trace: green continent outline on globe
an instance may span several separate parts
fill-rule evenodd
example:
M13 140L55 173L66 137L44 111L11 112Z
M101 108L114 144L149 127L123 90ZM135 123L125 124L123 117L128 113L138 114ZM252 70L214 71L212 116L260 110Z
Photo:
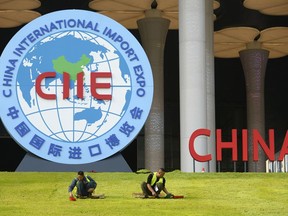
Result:
M82 67L85 66L90 63L91 59L84 54L83 54L78 62L74 63L72 63L66 60L65 56L61 56L54 60L52 60L53 64L53 67L57 73L63 74L65 72L70 74L72 80L76 81L78 73L83 71Z

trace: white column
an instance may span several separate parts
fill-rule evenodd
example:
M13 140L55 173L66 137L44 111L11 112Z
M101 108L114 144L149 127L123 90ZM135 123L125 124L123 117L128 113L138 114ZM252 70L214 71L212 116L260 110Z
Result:
M145 12L146 17L137 21L138 26L141 38L142 45L149 59L152 69L153 73L154 85L154 90L153 101L149 116L145 124L145 168L156 172L159 168L164 167L164 73L163 69L164 59L164 50L166 38L170 22L170 20L161 17L161 11L156 9L152 9Z
M212 131L208 141L207 139L208 147L208 153L212 154L212 159L209 163L208 172L216 172L216 149L215 126L215 95L214 62L214 27L213 0L205 0L206 4L206 55L205 53L206 59L206 69L207 91L207 128Z
M205 33L205 0L179 0L179 57L180 73L179 77L180 81L180 137L181 171L186 172L201 172L203 168L207 170L207 163L200 163L192 158L189 152L189 140L192 133L199 128L207 128L207 107L206 90L205 41L206 40ZM204 155L208 153L206 138L202 136L196 139L195 150L200 155Z

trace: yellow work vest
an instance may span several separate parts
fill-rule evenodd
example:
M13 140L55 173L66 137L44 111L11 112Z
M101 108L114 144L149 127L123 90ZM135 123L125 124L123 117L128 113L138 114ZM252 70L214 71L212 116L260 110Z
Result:
M90 180L86 174L85 177L88 183L90 182ZM76 186L79 182L78 178L74 178L77 180L76 184Z
M155 184L157 180L157 175L156 177L157 172L154 172L151 182L151 185L154 185ZM159 182L158 180L159 183L163 183L163 177L159 178Z

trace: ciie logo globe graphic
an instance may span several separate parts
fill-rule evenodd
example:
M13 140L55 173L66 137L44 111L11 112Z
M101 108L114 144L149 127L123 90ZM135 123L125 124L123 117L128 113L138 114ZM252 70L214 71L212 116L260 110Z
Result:
M89 163L104 159L120 151L133 141L142 128L148 116L151 107L153 96L153 78L151 68L147 56L139 43L129 31L113 20L97 13L81 10L64 10L45 15L31 22L22 28L10 41L5 48L1 56L1 84L0 88L1 102L1 119L7 130L18 144L28 151L44 159L59 163L70 164L78 164Z

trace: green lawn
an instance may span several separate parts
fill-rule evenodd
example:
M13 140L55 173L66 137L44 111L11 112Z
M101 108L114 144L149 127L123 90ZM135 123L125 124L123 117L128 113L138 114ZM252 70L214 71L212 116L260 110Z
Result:
M75 174L67 172L43 173L34 172L30 173L8 172L0 172L0 215L6 216L25 215L51 215L55 216L62 215L103 215L108 216L131 215L136 216L161 214L164 215L190 215L219 215L223 216L250 215L256 216L265 215L269 216L273 215L277 216L288 215L288 182L286 173L182 173L178 171L166 173L167 189L176 195L184 195L185 199L137 199L132 197L132 192L141 192L140 187L140 183L146 179L147 174L124 173L86 173L96 180L98 184L95 194L105 193L107 199L90 199L78 200L75 202L69 201L67 189Z

